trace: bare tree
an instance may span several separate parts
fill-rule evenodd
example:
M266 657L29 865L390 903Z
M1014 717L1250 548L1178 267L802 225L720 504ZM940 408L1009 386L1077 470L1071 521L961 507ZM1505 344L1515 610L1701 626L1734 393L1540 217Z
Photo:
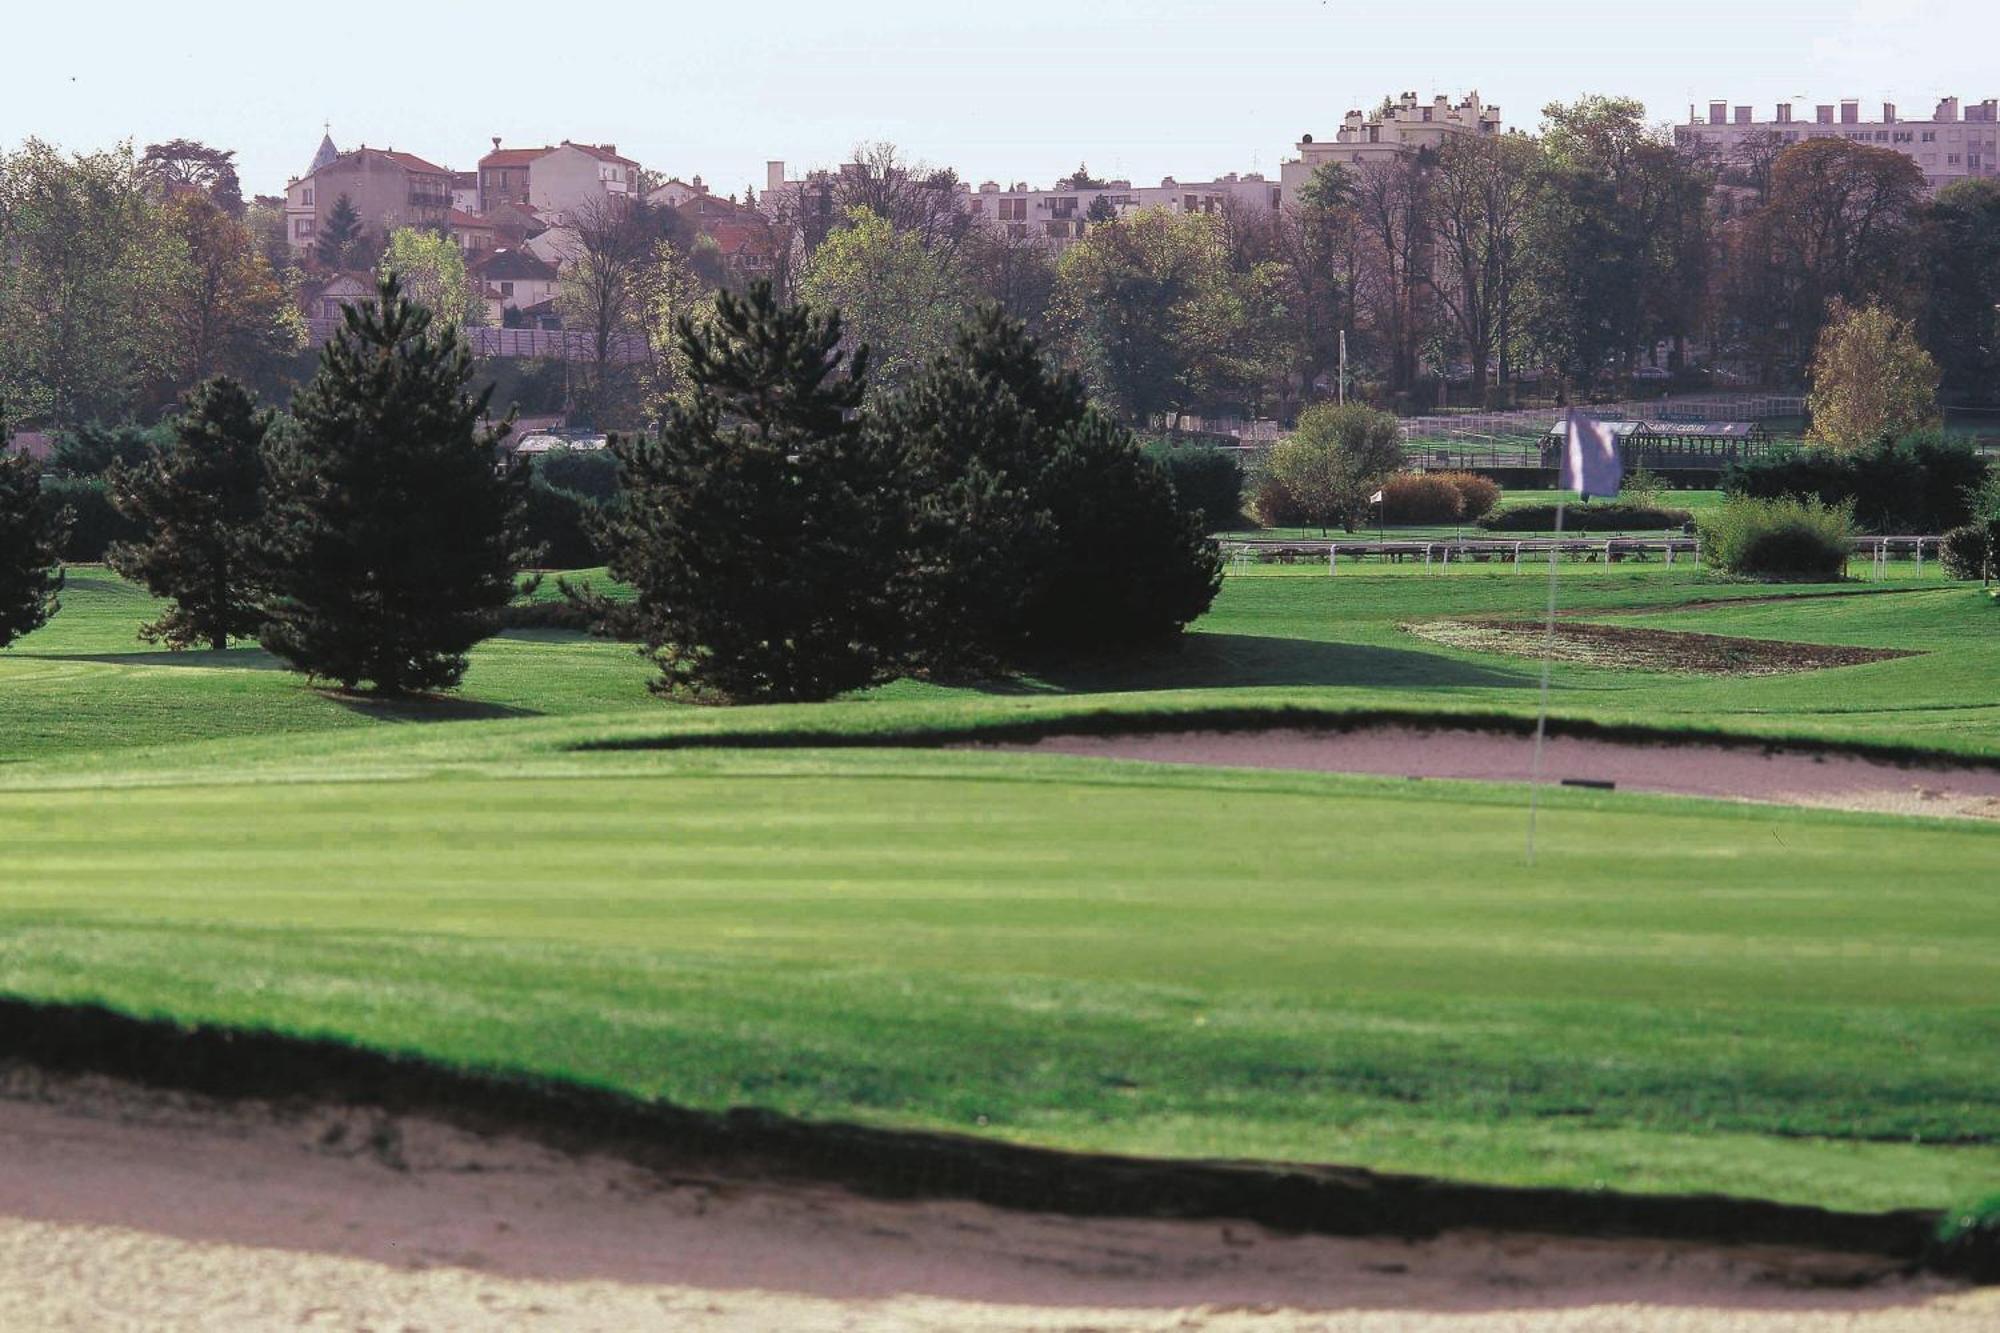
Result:
M574 238L562 274L560 302L565 328L584 332L590 337L590 376L583 404L595 420L615 413L619 372L628 346L644 333L648 277L661 233L657 212L642 201L606 197L590 200L571 212L566 224Z
M1360 164L1355 173L1355 203L1363 261L1360 269L1361 294L1376 336L1388 357L1391 387L1401 392L1415 387L1421 349L1429 331L1432 252L1430 204L1432 161L1424 152Z
M1533 198L1539 156L1531 140L1513 135L1497 137L1458 137L1443 146L1430 192L1432 224L1438 246L1432 287L1468 352L1475 389L1483 390L1489 368L1498 359L1500 380L1510 377L1508 359L1519 284L1518 248Z

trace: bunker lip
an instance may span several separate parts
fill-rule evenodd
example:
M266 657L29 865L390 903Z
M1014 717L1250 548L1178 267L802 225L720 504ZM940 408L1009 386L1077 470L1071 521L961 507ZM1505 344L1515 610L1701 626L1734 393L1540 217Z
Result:
M1867 664L1920 655L1910 650L1806 643L1558 620L1551 635L1545 622L1521 619L1454 618L1402 623L1398 628L1419 638L1459 649L1522 658L1540 657L1546 650L1556 661L1609 668L1698 675L1751 676L1783 674Z
M1976 1328L2000 1310L1996 1297L1878 1256L1782 1248L1456 1231L1428 1240L1289 1234L1238 1221L1066 1217L948 1199L872 1198L839 1187L683 1170L668 1173L357 1105L219 1100L19 1067L0 1071L0 1149L12 1166L0 1179L0 1316L22 1325L270 1326L398 1323L429 1327L776 1327L1013 1330L1184 1328L1289 1333L1363 1320L1411 1333L1477 1333L1556 1325L1656 1330L1744 1326L1775 1329Z
M1541 773L1544 782L1722 799L1906 814L2000 819L2000 771L1978 766L1909 768L1868 755L1764 746L1653 745L1615 739L1554 734L1545 741ZM1060 734L986 748L1160 763L1524 784L1531 778L1533 746L1522 734L1391 725L1337 730L1291 727L1219 731L1193 730L1116 735Z
M1001 1208L1086 1217L1237 1220L1288 1232L1420 1240L1459 1230L1780 1248L1873 1256L1911 1271L1927 1264L1948 1272L1959 1259L1935 1246L1940 1213L1923 1209L1859 1212L1713 1195L1646 1194L1472 1183L1346 1167L1250 1161L1141 1158L1038 1147L958 1134L809 1121L760 1110L698 1111L569 1082L512 1073L456 1068L336 1041L253 1029L179 1025L95 1006L0 998L0 1061L58 1076L102 1075L151 1089L227 1100L367 1108L389 1117L423 1117L472 1134L513 1136L563 1153L600 1155L656 1171L720 1170L740 1179L811 1181L878 1198L963 1200Z

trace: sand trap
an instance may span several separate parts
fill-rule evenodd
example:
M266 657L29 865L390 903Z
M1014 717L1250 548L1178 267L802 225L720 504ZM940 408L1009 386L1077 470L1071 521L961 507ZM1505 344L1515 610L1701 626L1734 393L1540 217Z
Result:
M1696 744L1652 744L1556 736L1546 741L1543 780L1615 784L1616 789L1907 814L2000 818L2000 769L1965 767L1907 767L1850 755ZM1146 734L1054 736L996 748L1156 762L1524 783L1530 776L1532 742L1528 737L1482 731L1373 727L1343 732L1289 728L1228 732L1199 731Z
M1970 1330L2000 1327L2000 1291L1968 1291L1935 1278L1905 1278L1857 1256L1460 1234L1421 1244L1282 1236L1246 1224L1086 1221L959 1204L877 1202L818 1187L649 1174L612 1161L567 1158L535 1146L348 1107L281 1112L257 1103L226 1105L14 1069L0 1085L0 1328L776 1329L1412 1330L1493 1333L1503 1330Z
M1917 654L1907 650L1812 644L1558 620L1551 638L1545 622L1528 620L1446 619L1403 624L1398 628L1417 637L1464 650L1538 659L1546 653L1555 660L1610 669L1699 675L1752 676L1788 674L1892 660Z

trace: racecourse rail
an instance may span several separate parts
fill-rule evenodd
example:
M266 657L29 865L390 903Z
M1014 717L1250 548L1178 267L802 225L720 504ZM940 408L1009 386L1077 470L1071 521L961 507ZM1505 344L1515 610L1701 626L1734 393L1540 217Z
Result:
M1523 557L1550 557L1606 562L1661 557L1670 565L1683 556L1701 561L1701 542L1698 536L1588 536L1505 539L1475 538L1374 539L1237 539L1219 543L1230 565L1324 563L1335 573L1341 562L1373 557L1386 562L1416 561L1441 568L1454 564L1511 561L1518 572ZM1888 559L1914 559L1920 573L1925 559L1935 557L1942 539L1934 535L1872 535L1855 538L1854 552L1879 566Z

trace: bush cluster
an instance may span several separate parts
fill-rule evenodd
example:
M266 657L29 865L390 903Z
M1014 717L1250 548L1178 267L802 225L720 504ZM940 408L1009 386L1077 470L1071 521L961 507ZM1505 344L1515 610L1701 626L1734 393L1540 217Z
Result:
M1652 531L1684 528L1694 519L1690 510L1617 503L1565 505L1563 512L1564 532L1603 532ZM1515 506L1487 515L1479 521L1479 527L1489 531L1516 532L1551 532L1555 526L1557 506L1551 502Z
M54 473L43 477L43 494L65 518L60 550L63 561L74 563L103 563L114 544L136 540L143 531L138 523L120 512L114 503L109 482L104 476Z
M1733 495L1718 508L1704 513L1697 520L1708 563L1726 572L1755 578L1830 581L1841 577L1853 548L1856 531L1851 501L1829 506L1816 497L1764 499Z
M1968 497L1986 478L1989 464L1966 444L1937 432L1926 431L1844 452L1826 448L1805 448L1730 466L1721 480L1724 492L1766 500L1795 495L1815 497L1826 507L1852 502L1856 526L1867 533L1934 534L1964 525L1972 517Z
M1382 516L1386 523L1444 523L1477 521L1493 509L1502 494L1499 485L1486 477L1468 472L1396 473L1383 484Z
M1952 578L1966 580L1984 580L2000 574L2000 516L1978 520L1953 529L1944 535L1939 555L1947 575Z

